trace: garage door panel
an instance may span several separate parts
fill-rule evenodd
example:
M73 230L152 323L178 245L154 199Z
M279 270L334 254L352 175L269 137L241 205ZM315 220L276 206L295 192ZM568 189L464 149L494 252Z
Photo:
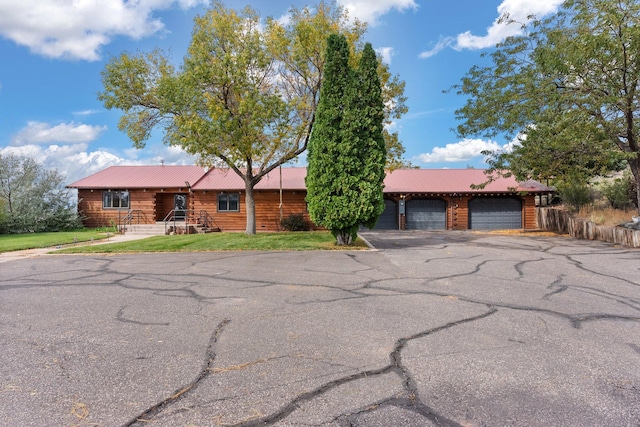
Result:
M469 204L470 218L470 228L477 230L516 229L522 229L522 203L519 199L511 198L477 198L471 200Z
M398 229L397 213L396 202L392 200L386 199L384 200L385 208L383 212L380 216L374 228L381 230L388 229L386 230Z
M412 229L435 230L446 229L446 202L440 199L413 199L406 202L406 223L407 229Z

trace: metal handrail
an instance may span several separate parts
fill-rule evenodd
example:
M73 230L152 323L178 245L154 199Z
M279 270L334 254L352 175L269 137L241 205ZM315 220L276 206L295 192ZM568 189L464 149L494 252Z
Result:
M177 222L176 213L178 212L183 215L180 215L182 219L180 221L184 220L185 227L185 231L188 235L189 231L189 219L195 215L195 210L177 209L173 209L164 217L163 221L165 226L165 234L167 233L167 229L168 223L174 222L173 223L174 230L176 230L176 220Z
M122 233L126 232L126 225L132 225L133 223L134 214L137 214L137 224L140 224L141 215L143 214L142 210L128 210L126 215L121 219L119 217L118 226L118 231Z
M173 223L174 230L176 230L176 224L177 220L176 216L176 212L182 213L185 227L185 232L189 234L189 227L191 223L201 224L206 228L211 228L215 223L212 216L206 210L201 210L197 216L195 210L172 209L164 218L163 220L165 227L165 235L167 231L168 224Z
M214 225L218 228L219 228L215 222L213 218L207 211L203 210L200 211L199 221L204 227L208 229L212 229Z

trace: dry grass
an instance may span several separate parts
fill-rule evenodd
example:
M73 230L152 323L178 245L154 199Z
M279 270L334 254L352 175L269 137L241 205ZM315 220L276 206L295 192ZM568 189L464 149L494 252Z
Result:
M582 207L574 216L582 219L587 220L599 225L610 226L616 226L631 221L632 216L637 216L639 212L635 209L621 210L610 208Z
M503 230L492 230L472 231L472 233L477 234L482 234L505 235L519 236L542 237L552 237L563 236L563 234L557 232L551 231L530 230L516 229L507 229Z

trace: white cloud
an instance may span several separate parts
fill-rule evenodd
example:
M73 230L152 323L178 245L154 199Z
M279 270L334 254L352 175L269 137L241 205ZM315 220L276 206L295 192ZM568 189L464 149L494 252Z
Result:
M415 0L338 0L338 3L344 7L348 11L350 15L357 18L362 21L367 22L373 25L376 24L378 18L394 9L403 12L409 9L417 10L418 6Z
M455 38L449 37L441 37L434 47L428 51L424 51L419 54L419 58L424 59L431 57L435 55L446 48L454 45Z
M12 138L12 145L44 144L53 142L72 143L84 143L94 141L106 128L106 126L94 126L73 122L56 125L52 125L44 122L30 121L25 128L21 130Z
M33 144L0 148L0 155L6 155L11 154L33 158L47 168L54 169L66 176L65 183L69 184L113 165L133 165L160 164L162 160L166 164L184 164L188 165L195 164L195 158L179 148L160 145L153 145L143 150L138 150L138 153L152 154L152 157L140 158L129 152L125 153L126 158L113 153L105 149L100 149L93 151L88 151L88 144L84 143L64 145L52 145L46 146Z
M90 115L97 114L101 111L99 110L92 110L91 109L87 110L77 111L72 113L73 115L82 116L88 116Z
M117 0L18 0L8 1L0 1L0 35L20 45L29 47L32 52L46 57L87 60L98 60L100 56L100 48L109 43L114 36L124 36L137 39L155 34L164 28L164 24L158 19L153 17L153 13L158 10L168 9L177 3L181 8L188 8L200 4L205 4L206 0L141 0L137 1Z
M457 50L472 49L480 49L492 47L501 42L510 36L522 34L522 24L526 23L530 20L530 16L541 18L557 12L564 0L539 0L535 1L527 0L504 0L497 8L498 16L487 30L486 34L481 36L474 35L469 31L459 34L455 38L451 37L442 37L433 49L420 53L419 57L424 59L433 56L445 48L450 47ZM500 18L506 15L515 23L503 22Z
M393 47L381 47L374 50L378 53L377 54L382 58L383 63L390 65L391 63L391 58L394 56Z
M485 150L498 150L502 148L496 141L486 141L478 139L466 139L456 143L447 144L445 147L436 147L432 149L431 153L424 153L415 157L415 160L425 163L460 162L467 161L477 157L482 156L481 152Z

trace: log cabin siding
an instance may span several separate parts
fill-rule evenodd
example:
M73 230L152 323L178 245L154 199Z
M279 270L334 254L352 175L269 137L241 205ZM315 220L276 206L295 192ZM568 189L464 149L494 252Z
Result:
M537 221L535 201L535 195L531 194L522 197L524 207L523 210L524 217L523 222L523 228L529 230L533 230L539 228Z
M450 228L454 230L464 230L468 229L469 221L469 204L470 196L461 197L452 196L450 199L450 207L449 207L452 211L449 218L453 218L452 224L450 224Z
M99 227L117 224L130 210L134 211L134 223L149 224L163 220L167 212L173 209L174 194L187 194L187 207L198 215L200 211L205 211L214 219L214 225L222 231L244 231L246 227L246 204L244 191L237 191L240 195L239 212L218 212L217 199L218 191L195 191L188 193L182 188L155 190L129 190L130 209L123 208L103 209L102 204L103 189L78 189L78 210L84 218L84 225L88 227ZM256 231L280 231L279 191L269 190L256 190L254 194L256 206ZM439 195L432 197L444 200L447 206L446 219L447 229L460 230L469 230L469 201L478 195L472 194L462 195ZM283 191L283 217L293 214L303 214L305 219L310 222L313 229L318 229L310 220L305 199L306 191ZM522 201L522 223L524 229L537 229L534 194L519 196ZM400 198L399 194L388 198L398 202ZM406 222L401 217L400 222L406 227ZM481 197L494 197L489 195ZM406 201L412 197L406 197Z
M83 218L83 224L87 227L103 227L118 224L121 219L125 217L130 210L134 212L134 217L133 222L143 224L152 224L161 219L156 219L160 212L157 208L157 197L166 193L154 189L150 190L138 189L129 191L129 208L111 208L107 209L103 208L103 203L102 199L103 193L107 189L96 189L92 190L82 189L78 189L78 211ZM176 194L179 189L172 189ZM173 195L169 194L172 200Z
M196 191L193 196L192 209L196 212L205 211L212 216L216 227L223 231L244 231L246 227L246 207L245 192L240 192L239 212L218 211L217 200L219 192L211 191ZM258 191L254 192L256 216L256 231L280 231L280 197L278 191ZM303 214L306 220L310 221L306 205L305 197L306 193L298 191L283 191L283 219L292 214ZM232 190L225 193L234 193Z

